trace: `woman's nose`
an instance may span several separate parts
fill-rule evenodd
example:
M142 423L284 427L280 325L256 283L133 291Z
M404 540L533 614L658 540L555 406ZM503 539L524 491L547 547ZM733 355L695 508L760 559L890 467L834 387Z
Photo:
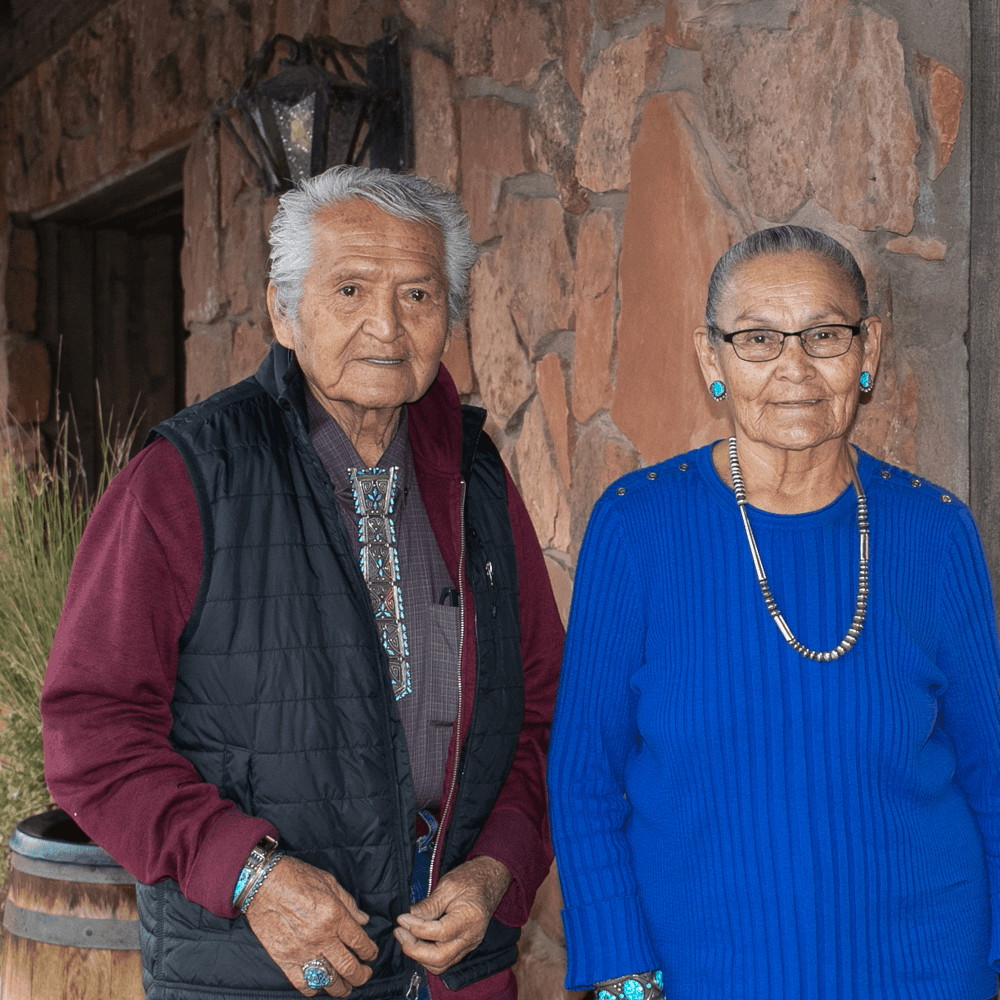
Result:
M812 368L812 358L805 350L801 335L796 334L785 337L782 351L778 359L778 363L781 369L790 376L803 375Z

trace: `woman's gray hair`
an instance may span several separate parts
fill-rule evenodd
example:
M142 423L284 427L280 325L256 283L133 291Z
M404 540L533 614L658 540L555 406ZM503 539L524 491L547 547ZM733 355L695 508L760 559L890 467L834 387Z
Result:
M716 321L718 301L733 270L748 261L761 256L802 251L822 257L832 262L844 273L858 299L862 319L868 315L868 294L866 281L853 254L839 242L825 233L804 226L784 225L755 232L728 250L716 263L709 281L705 317L709 341L717 344L720 338Z
M394 217L433 226L442 233L444 246L444 270L448 285L449 325L460 324L467 316L470 274L478 254L478 247L470 237L468 220L456 195L421 177L394 173L388 170L340 165L307 180L282 196L270 230L270 279L276 288L276 310L287 321L297 322L304 277L312 262L312 224L317 212L330 205L353 200L366 200Z

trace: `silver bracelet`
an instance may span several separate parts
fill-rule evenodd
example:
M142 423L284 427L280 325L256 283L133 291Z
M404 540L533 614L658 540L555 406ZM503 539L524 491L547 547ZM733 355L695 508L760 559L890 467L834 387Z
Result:
M596 1000L663 1000L663 979L661 970L654 970L649 972L634 974L595 984Z
M284 852L278 851L270 859L266 865L257 875L251 884L245 899L239 907L241 913L245 914L258 890L270 872L279 860L284 856Z
M261 839L250 852L237 880L233 895L233 906L237 909L241 909L264 867L274 856L278 849L278 842L275 838L268 835Z

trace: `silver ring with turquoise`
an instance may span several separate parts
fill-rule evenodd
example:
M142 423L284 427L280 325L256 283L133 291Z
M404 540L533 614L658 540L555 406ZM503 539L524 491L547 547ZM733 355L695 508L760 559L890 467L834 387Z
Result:
M632 975L601 984L597 992L596 1000L663 1000L663 979L661 970L656 970L652 972L636 975Z
M306 963L302 967L302 972L307 986L311 989L319 990L329 985L333 981L334 970L328 961L321 956Z

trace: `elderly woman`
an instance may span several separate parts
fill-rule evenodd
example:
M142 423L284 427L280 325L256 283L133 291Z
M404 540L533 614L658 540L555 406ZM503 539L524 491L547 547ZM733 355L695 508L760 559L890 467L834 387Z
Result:
M425 997L514 998L516 939L552 859L545 813L544 757L563 633L532 524L494 445L482 431L485 411L463 406L441 359L450 333L462 322L476 249L456 197L419 178L343 166L312 179L283 197L271 231L272 261L268 301L277 341L255 375L170 418L112 485L90 522L76 561L43 692L47 779L55 797L88 834L137 877L147 997L163 1000L329 994L371 1000Z
M859 451L847 442L860 395L872 390L883 328L869 310L865 281L851 253L821 232L790 226L757 232L722 256L710 280L705 323L694 335L707 390L733 417L735 436L627 476L611 487L594 509L580 557L550 754L551 810L569 953L568 987L599 985L599 1000L667 995L668 1000L983 1000L994 995L1000 958L1000 726L1000 665L990 584L973 518L952 494Z

